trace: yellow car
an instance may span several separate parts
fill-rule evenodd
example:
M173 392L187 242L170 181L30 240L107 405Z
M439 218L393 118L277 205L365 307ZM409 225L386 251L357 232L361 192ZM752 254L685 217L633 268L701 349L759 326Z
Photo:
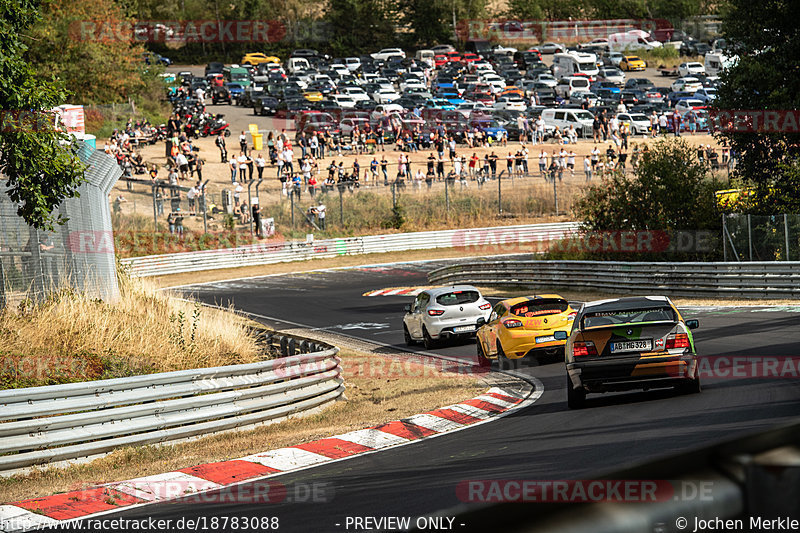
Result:
M258 65L262 63L279 63L281 62L280 58L273 56L268 56L262 53L249 53L244 56L240 64L247 65Z
M307 101L312 102L320 102L323 98L323 94L318 91L304 91L303 96Z
M571 308L567 300L555 293L506 299L496 304L491 313L487 322L480 327L476 335L477 352L479 363L484 366L489 366L493 360L502 366L510 360L517 360L525 357L534 358L545 356L563 355L566 336L571 331L576 311ZM566 331L560 340L555 338L555 331Z
M624 56L619 64L619 69L626 71L644 71L646 67L646 62L637 56Z

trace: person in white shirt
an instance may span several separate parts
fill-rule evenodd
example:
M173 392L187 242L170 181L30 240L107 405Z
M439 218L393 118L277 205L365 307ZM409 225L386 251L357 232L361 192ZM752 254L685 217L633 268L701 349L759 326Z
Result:
M205 105L204 99L205 97L205 92L203 88L202 87L198 87L195 92L196 97L202 107L203 106Z
M260 181L263 177L263 173L266 166L266 161L263 156L263 155L259 153L255 161L256 166L258 174L258 178Z
M195 200L199 193L199 189L195 186L193 186L187 191L186 198L187 196L189 211L195 211Z
M534 140L534 144L537 144L536 137L539 143L544 143L545 129L545 123L541 115L536 122L536 129L537 135Z
M240 152L240 154L237 159L239 167L239 181L242 182L246 181L247 173L247 164L248 158L244 153Z
M659 128L660 132L662 132L666 134L668 126L668 120L666 114L662 114L659 118Z
M573 125L570 125L567 131L567 135L569 143L572 144L577 144L578 135Z
M612 133L618 133L620 128L620 122L617 116L614 116L609 122L610 129Z
M546 178L546 174L548 163L548 157L546 151L542 150L539 156L539 167L540 173L543 178Z
M326 206L321 200L315 209L317 215L318 221L318 225L321 230L326 230Z
M595 146L591 152L591 163L592 167L596 170L596 168L599 162L600 152L596 145Z
M584 157L583 162L584 174L585 172L586 182L591 181L592 177L592 166L588 157Z
M571 177L574 177L575 158L576 156L575 152L571 149L567 155L567 168L569 169Z
M180 172L181 179L186 179L189 171L188 160L184 154L179 152L175 159Z

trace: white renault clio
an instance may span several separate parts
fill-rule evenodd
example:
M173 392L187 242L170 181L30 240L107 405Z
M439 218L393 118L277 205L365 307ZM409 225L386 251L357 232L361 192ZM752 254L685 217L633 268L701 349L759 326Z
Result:
M469 285L458 285L449 287L430 289L423 291L417 296L412 304L405 307L406 314L403 319L404 336L407 344L411 345L417 342L423 342L426 349L434 347L439 340L474 336L477 330L479 318L485 322L491 311L491 304L485 300L477 288Z

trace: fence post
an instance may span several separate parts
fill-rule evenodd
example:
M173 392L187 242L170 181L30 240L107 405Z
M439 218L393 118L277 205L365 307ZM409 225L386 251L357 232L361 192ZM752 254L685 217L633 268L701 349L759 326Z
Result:
M751 219L751 215L749 214L747 215L748 233L749 255L749 261L752 262L753 260L753 255L752 236Z
M554 199L555 215L557 216L559 212L558 198L557 191L557 182L555 176L553 176L553 185Z
M722 214L722 230L723 252L723 261L726 262L728 261L727 254L727 244L726 237L727 233L726 224L726 218L725 214Z
M445 189L446 211L446 220L449 216L450 205L449 192L449 179L445 177Z
M158 232L157 213L157 198L156 200L157 192L157 185L154 183L152 187L153 205L154 227L154 232L156 233Z
M293 183L289 189L290 201L291 226L293 230L295 226L294 207L294 187Z
M786 259L786 261L790 261L789 239L788 216L785 212L783 215L785 234Z
M497 178L498 184L498 214L502 214L502 196L501 187L502 175L502 171L498 174Z
M343 219L343 189L340 185L338 188L339 189L340 211L340 226L344 228Z

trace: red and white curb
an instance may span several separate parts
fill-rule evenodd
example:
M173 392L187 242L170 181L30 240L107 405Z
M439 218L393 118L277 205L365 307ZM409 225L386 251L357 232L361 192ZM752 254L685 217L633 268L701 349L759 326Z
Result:
M369 291L362 294L362 296L370 297L379 296L394 296L399 295L416 296L423 291L428 289L435 288L434 286L421 286L417 287L393 287Z
M408 444L490 421L530 404L541 396L543 391L538 382L536 389L529 395L494 387L477 397L404 419L303 444L254 454L238 459L194 466L173 472L106 484L90 488L0 505L0 531L20 531L55 525L68 521L111 512L121 509L195 495L249 481L253 481L385 449Z

